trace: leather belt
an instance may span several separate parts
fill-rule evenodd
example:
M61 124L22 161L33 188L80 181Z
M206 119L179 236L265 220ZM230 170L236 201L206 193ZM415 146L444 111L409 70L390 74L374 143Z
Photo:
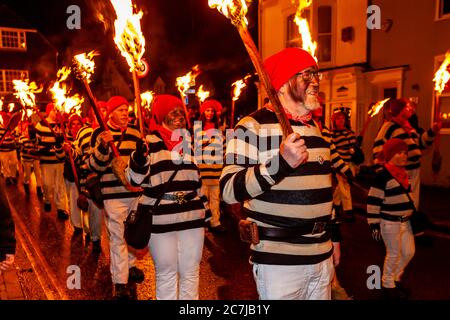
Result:
M381 218L386 220L393 221L405 222L411 219L411 215L405 216L400 216L392 215L384 213L380 213Z
M174 193L168 194L164 194L162 197L162 199L176 202L178 204L183 204L193 199L197 196L197 192L176 192Z
M312 235L321 233L327 230L329 224L326 222L314 222L316 223L311 223L304 226L292 228L281 228L263 227L259 226L258 229L259 234L262 236L274 238L294 238L303 235L312 234Z

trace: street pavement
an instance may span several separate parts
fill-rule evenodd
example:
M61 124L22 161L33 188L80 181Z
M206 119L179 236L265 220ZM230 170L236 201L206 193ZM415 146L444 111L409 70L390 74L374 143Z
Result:
M20 180L18 186L7 186L5 190L12 208L18 242L16 261L16 268L5 276L0 276L0 299L59 300L63 299L78 300L110 300L112 288L109 269L109 249L105 228L103 228L102 245L102 253L98 254L93 252L90 244L82 237L73 235L73 229L68 221L60 221L56 216L55 208L50 214L43 211L42 204L34 192L26 196ZM258 298L250 266L248 262L249 252L248 246L240 241L237 231L237 221L225 215L222 222L229 228L227 234L219 235L206 232L203 256L200 268L200 300L253 300ZM450 290L447 285L450 281L450 231L450 206L446 199L448 195L448 189L424 188L422 195L422 209L429 214L436 227L426 233L433 239L431 244L417 245L416 254L404 275L405 284L412 289L412 299L450 299ZM367 270L382 270L384 255L384 245L372 240L364 215L364 204L368 193L363 179L351 188L357 213L355 222L342 224L343 240L341 244L341 263L337 270L338 279L349 295L355 300L376 300L382 298L381 290L368 288L367 280L375 272ZM138 267L144 270L146 277L145 281L135 286L136 298L140 300L150 300L155 298L155 290L154 267L148 254L143 260L138 261ZM70 286L74 268L79 268L81 277L81 285L79 289Z

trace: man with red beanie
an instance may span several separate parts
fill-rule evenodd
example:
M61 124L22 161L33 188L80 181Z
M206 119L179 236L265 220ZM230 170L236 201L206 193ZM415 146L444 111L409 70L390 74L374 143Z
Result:
M256 223L259 239L253 236L251 248L251 262L260 299L314 300L331 298L331 283L334 273L334 266L338 265L340 255L338 226L332 219L332 197L330 144L322 135L318 126L312 119L311 112L321 106L318 101L319 85L322 76L314 59L309 53L299 48L287 48L267 58L264 64L266 70L292 126L294 132L284 139L277 117L269 105L242 119L235 128L234 139L227 139L227 161L220 179L220 187L224 201L229 204L243 202L243 209L247 216L247 221Z
M391 100L387 106L390 111L390 117L389 121L384 122L377 135L373 147L373 158L375 164L379 164L379 154L382 152L384 144L391 138L398 138L404 141L408 146L408 160L405 168L408 173L409 179L412 189L413 197L416 208L419 208L420 201L420 170L422 151L432 145L435 135L440 131L441 123L434 123L433 127L419 134L409 122L409 119L412 115L414 110L409 100L402 98L399 99Z
M48 125L42 120L36 126L36 138L38 147L44 193L44 211L51 212L51 201L54 199L56 205L58 218L62 220L66 220L70 217L67 213L68 205L68 201L66 193L65 183L63 174L64 170L64 152L62 146L64 140L61 129L57 121L58 114L54 107L53 103L49 103L46 108L46 121Z
M377 241L383 240L386 247L386 255L383 268L382 285L384 294L390 299L403 299L407 297L407 291L401 283L401 277L404 270L414 255L415 251L414 237L409 220L413 212L412 193L405 167L408 161L408 144L403 140L396 138L391 138L383 145L382 152L378 154L378 161L382 166L369 190L367 204L367 217L372 233L373 238Z
M90 169L101 176L100 183L105 213L105 221L108 232L110 245L110 268L115 291L114 296L119 299L131 299L129 282L141 283L144 279L144 275L142 271L134 266L136 258L134 254L128 250L124 237L124 222L141 193L129 191L113 173L111 162L113 157L109 142L113 141L117 147L123 161L128 164L130 155L136 148L136 143L141 140L140 133L136 127L128 123L128 102L123 96L112 96L107 103L109 119L107 123L107 132L100 127L94 130L91 140L91 147L93 151L88 160Z

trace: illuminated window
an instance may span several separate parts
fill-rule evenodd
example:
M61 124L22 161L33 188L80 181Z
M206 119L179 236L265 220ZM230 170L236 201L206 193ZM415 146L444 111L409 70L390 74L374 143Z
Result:
M18 79L24 79L28 78L28 71L24 70L0 70L0 92L5 93L9 93L13 92L14 87L12 81Z
M26 50L26 41L25 32L11 29L0 29L0 49L9 49L22 50Z

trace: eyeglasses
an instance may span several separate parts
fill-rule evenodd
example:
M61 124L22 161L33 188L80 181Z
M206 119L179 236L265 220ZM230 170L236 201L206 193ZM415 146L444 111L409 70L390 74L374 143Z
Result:
M303 71L305 72L300 72L295 75L297 76L301 76L304 81L312 81L313 77L317 80L319 81L322 80L323 76L323 74L318 71Z

